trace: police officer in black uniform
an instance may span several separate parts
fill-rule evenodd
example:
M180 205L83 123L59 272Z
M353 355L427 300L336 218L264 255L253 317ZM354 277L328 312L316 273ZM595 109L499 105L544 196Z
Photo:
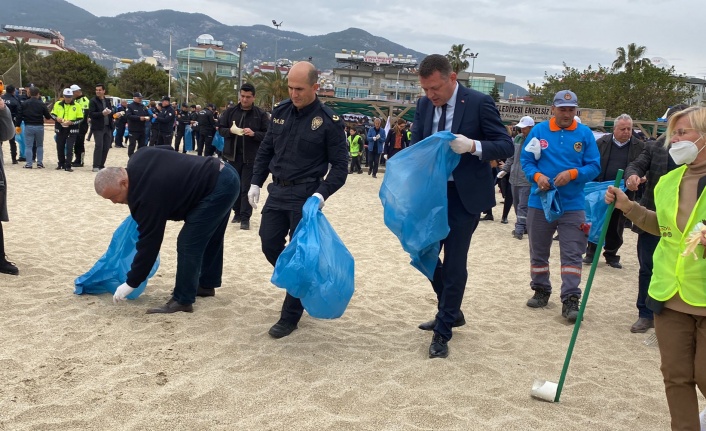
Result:
M142 97L141 93L137 92L133 94L133 102L128 105L127 110L127 120L129 136L128 153L129 158L134 152L137 144L137 149L145 147L145 122L150 120L151 118L146 108L142 103Z
M161 104L161 108L157 114L156 121L158 125L159 133L157 140L157 145L172 145L172 140L175 121L175 113L168 96L163 96Z
M268 186L269 195L262 211L260 234L263 252L268 261L274 266L278 257L284 249L287 235L291 236L302 217L302 208L308 197L317 196L322 208L326 199L344 185L347 177L348 154L343 122L332 110L321 103L316 95L318 75L315 68L310 62L299 62L292 67L288 74L288 85L290 98L274 106L270 127L258 150L253 171L252 184L248 193L248 200L253 208L257 208L261 187L271 171L273 183ZM273 338L280 338L288 335L296 329L303 312L301 301L287 293L282 308L280 320L268 331Z
M189 110L189 105L182 102L180 111L176 113L176 119L177 123L175 139L174 143L174 147L177 152L179 151L181 141L184 140L183 153L186 153L186 142L184 138L185 133L187 125L190 125L191 119Z

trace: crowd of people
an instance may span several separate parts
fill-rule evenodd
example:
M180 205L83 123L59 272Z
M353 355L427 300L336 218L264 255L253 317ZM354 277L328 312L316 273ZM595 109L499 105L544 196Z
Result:
M492 98L460 84L446 56L428 55L419 66L419 81L425 95L418 100L412 125L400 117L385 128L378 117L367 130L357 125L347 127L338 115L318 100L317 69L309 62L296 63L287 75L290 98L275 105L270 115L254 104L256 88L248 83L240 88L239 101L219 113L214 105L182 105L177 111L168 96L144 106L140 92L133 93L133 102L112 106L101 83L95 86L95 97L87 99L76 84L64 90L50 112L40 100L39 90L30 87L29 98L21 103L11 94L0 101L0 140L11 142L12 163L19 161L12 139L22 121L26 126L25 168L43 168L43 121L54 119L59 171L83 166L85 152L84 137L89 128L96 143L92 160L96 193L112 202L128 205L139 227L137 251L126 281L115 292L114 301L124 300L146 277L158 254L168 219L185 222L177 243L176 284L172 295L164 306L151 309L147 313L192 312L197 297L214 296L222 283L223 239L229 220L249 230L252 213L259 205L260 191L269 176L268 197L262 208L259 233L263 254L273 267L300 221L304 202L314 196L322 209L327 199L344 185L349 174L362 174L364 165L373 179L377 177L379 164L437 132L449 131L456 136L448 145L461 159L446 183L449 230L430 283L438 301L434 318L418 326L432 333L429 358L447 358L453 330L467 323L461 307L468 277L468 254L473 234L481 220L492 220L496 184L505 198L501 222L507 224L509 212L514 208L516 222L510 233L515 240L528 239L531 296L526 305L534 309L546 307L553 292L550 277L550 253L554 239L559 241L562 315L569 323L576 323L581 299L582 269L601 253L611 271L623 269L619 253L626 225L638 231L637 255L640 266L637 299L638 318L629 331L641 334L654 327L659 342L666 393L674 429L698 429L697 387L706 392L706 266L706 197L706 108L679 106L670 109L667 132L655 141L642 141L633 131L633 119L626 113L616 118L613 132L596 141L592 131L576 116L580 98L570 90L559 91L553 99L551 119L538 123L526 116L508 129L502 121ZM627 193L611 186L604 198L616 208L609 220L603 251L586 238L584 186L589 182L615 181L620 169L625 170ZM286 293L278 321L268 331L273 338L287 337L296 329L305 309L299 299ZM127 135L127 167L104 167L110 147L123 147ZM563 211L552 218L545 213L542 197L552 190L560 197ZM0 223L0 272L17 275L20 270L6 259ZM7 221L5 172L0 169L0 221ZM187 155L187 131L192 132L190 146L200 158ZM223 137L223 151L212 145L215 136Z

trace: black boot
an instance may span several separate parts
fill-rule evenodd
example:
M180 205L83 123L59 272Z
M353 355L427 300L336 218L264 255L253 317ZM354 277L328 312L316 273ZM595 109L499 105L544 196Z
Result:
M6 256L1 259L0 260L0 273L2 273L12 275L19 275L19 270L15 264L7 260Z

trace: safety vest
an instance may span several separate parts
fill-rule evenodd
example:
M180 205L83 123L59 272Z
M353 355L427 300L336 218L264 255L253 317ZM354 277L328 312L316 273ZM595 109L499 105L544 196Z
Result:
M700 244L696 249L697 259L692 255L682 256L687 241L696 224L706 218L706 192L700 195L690 215L684 233L678 229L676 220L679 202L679 185L687 166L682 166L661 177L654 191L656 211L661 238L653 256L653 273L648 292L649 296L664 303L678 293L683 301L691 306L706 307L706 261L703 257L704 247Z
M66 104L62 101L60 101L55 103L51 113L54 114L58 117L71 121L75 121L80 120L84 118L82 109L80 105L76 103Z
M361 151L361 138L359 135L355 135L355 137L351 136L348 137L348 141L349 145L350 153L352 157L357 157L358 155ZM356 139L351 139L354 138Z
M85 96L81 96L81 97L75 100L75 101L84 111L85 113L89 108L89 103L90 103L89 99Z

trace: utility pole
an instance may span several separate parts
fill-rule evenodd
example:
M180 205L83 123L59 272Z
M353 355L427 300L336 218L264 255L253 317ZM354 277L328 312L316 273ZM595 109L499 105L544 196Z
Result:
M475 59L478 57L479 53L470 53L470 58L472 58L472 71L469 80L469 88L473 89L472 78L473 80L474 67Z
M275 37L275 52L274 65L274 69L273 73L275 73L278 71L277 56L278 37ZM278 24L273 18L272 23L276 28L278 31L281 26L283 22L284 21L280 21ZM272 103L271 108L275 107L274 106L275 100L275 96L273 92L272 97Z
M238 95L242 84L242 58L247 48L247 43L243 42L241 42L238 47L237 50L238 54L239 52L238 71L238 80L237 89Z

